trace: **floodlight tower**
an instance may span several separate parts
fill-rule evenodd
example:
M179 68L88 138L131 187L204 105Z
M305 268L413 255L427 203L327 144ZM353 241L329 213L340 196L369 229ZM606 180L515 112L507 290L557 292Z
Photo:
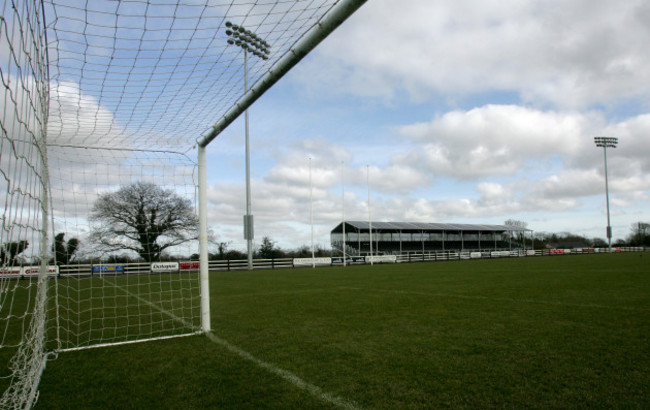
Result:
M603 147L604 151L604 159L605 179L606 197L607 219L607 228L608 248L611 253L611 245L612 231L610 221L609 197L608 184L607 156L607 148L616 148L619 139L612 137L601 137L594 137L594 141L597 147Z
M248 92L248 57L248 53L263 60L267 60L270 53L270 45L254 33L240 25L236 25L228 21L225 24L227 28L226 33L228 37L227 43L241 48L244 53L244 93ZM250 168L249 124L249 119L248 108L245 111L245 152L246 174L246 213L244 216L244 237L247 241L248 265L249 270L253 270L252 253L252 241L254 237L253 222L253 216L251 212Z

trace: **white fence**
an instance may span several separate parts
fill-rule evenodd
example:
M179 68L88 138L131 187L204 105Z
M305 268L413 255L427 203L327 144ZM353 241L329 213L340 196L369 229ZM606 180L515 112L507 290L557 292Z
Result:
M345 265L422 262L521 257L583 255L611 252L606 248L581 248L575 249L523 250L503 251L461 251L448 251L417 253L394 255L347 256ZM195 272L199 270L199 261L175 261L148 263L144 262L105 264L75 264L49 267L50 276L68 277L87 276L102 276L178 272ZM307 258L254 259L253 264L253 270L261 270L317 266L343 266L343 257L320 257L315 259ZM241 271L249 269L247 260L218 260L209 262L209 271ZM22 267L8 267L0 269L0 275L5 278L26 278L35 277L40 268L36 266L24 266ZM641 252L650 251L650 248L638 247L618 247L612 248L611 253L634 252Z
M404 263L502 258L544 256L555 256L582 255L605 253L611 252L606 248L582 248L576 249L515 250L509 251L447 251L403 254L399 255L347 256L345 265L393 263ZM91 264L74 264L51 268L51 275L62 277L125 275L173 272L197 272L199 268L199 261L180 261L176 262L139 263ZM310 258L301 258L255 259L253 263L253 270L263 270L317 266L343 266L343 257L321 257L314 260ZM209 262L209 271L244 271L248 269L247 260L216 260ZM6 277L19 278L25 278L33 276L29 267L7 268L0 273ZM611 253L634 252L650 252L650 248L638 247L618 247L612 248Z

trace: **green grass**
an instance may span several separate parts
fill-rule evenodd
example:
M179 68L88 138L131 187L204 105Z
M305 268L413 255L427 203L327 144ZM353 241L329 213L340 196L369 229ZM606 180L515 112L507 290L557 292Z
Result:
M162 341L63 353L47 365L40 386L38 408L335 408L323 398L333 396L359 408L650 408L650 254L624 254L551 257L245 272L223 272L211 274L211 308L213 332L218 338L195 336Z

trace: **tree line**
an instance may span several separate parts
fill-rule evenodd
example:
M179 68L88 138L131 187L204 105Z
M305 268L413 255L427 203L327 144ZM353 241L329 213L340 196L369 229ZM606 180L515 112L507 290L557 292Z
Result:
M536 249L547 248L577 248L582 247L603 248L608 247L608 243L602 238L592 238L567 232L554 233L542 232L536 232L534 235L534 244ZM631 225L630 234L624 239L618 239L613 242L611 246L622 247L638 247L650 247L650 224L641 222L638 222Z

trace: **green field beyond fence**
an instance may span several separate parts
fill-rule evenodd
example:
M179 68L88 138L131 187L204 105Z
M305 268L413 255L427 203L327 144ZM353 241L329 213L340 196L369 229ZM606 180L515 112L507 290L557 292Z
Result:
M650 254L626 253L554 258L524 258L241 272L216 272L210 275L212 334L63 353L46 367L40 386L39 408L387 408L650 408ZM158 310L166 315L164 304Z

